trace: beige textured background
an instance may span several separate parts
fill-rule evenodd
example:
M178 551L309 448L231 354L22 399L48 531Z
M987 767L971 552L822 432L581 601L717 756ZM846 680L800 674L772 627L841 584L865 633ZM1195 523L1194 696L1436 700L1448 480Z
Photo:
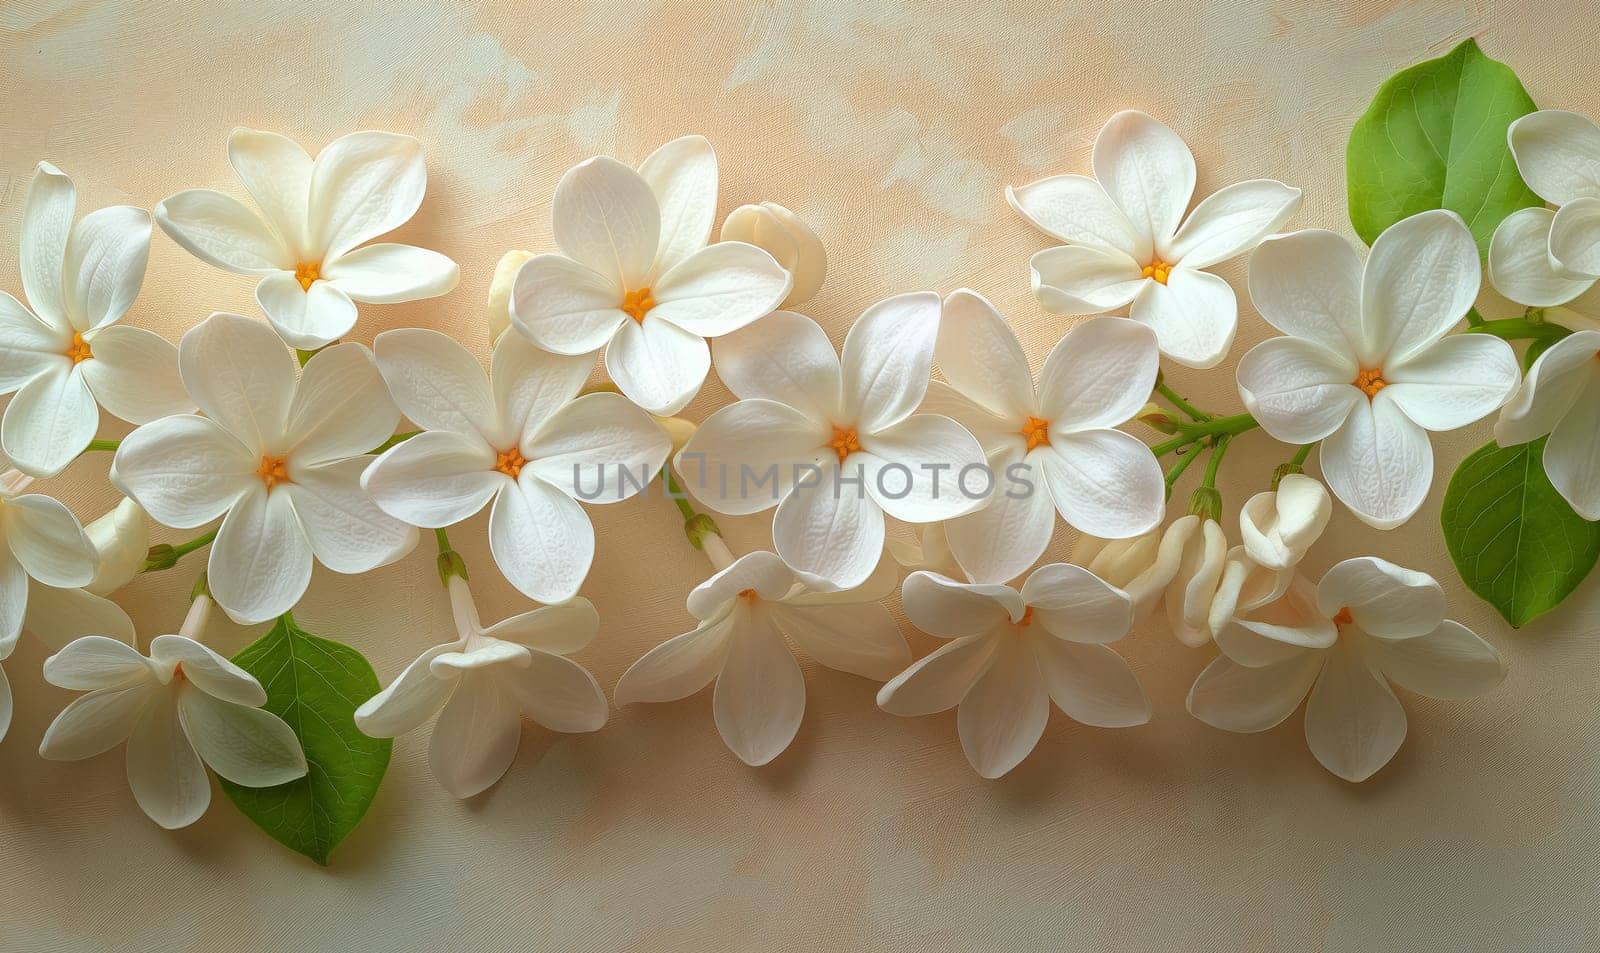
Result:
M620 710L599 734L557 737L528 725L519 761L491 794L458 804L428 778L425 733L404 737L368 819L322 870L263 837L221 797L192 829L163 833L135 809L116 753L74 766L38 760L36 741L69 696L38 679L43 649L29 637L8 663L19 711L0 752L0 948L668 950L1574 950L1599 948L1600 581L1524 632L1513 633L1453 579L1435 521L1446 472L1488 433L1482 426L1436 440L1441 475L1422 513L1402 530L1380 535L1341 512L1308 564L1315 573L1349 554L1378 553L1440 576L1457 616L1502 649L1511 675L1494 695L1464 704L1405 697L1413 729L1399 756L1370 783L1351 787L1321 770L1304 748L1299 717L1262 736L1224 735L1187 716L1182 697L1211 653L1185 650L1153 625L1123 643L1156 706L1152 724L1113 733L1054 717L1035 755L1001 782L978 780L960 754L952 715L900 720L875 709L872 683L807 664L808 718L791 750L762 771L740 765L714 733L708 693L677 704ZM1086 167L1093 133L1113 110L1138 105L1171 123L1196 151L1202 194L1243 177L1276 176L1307 190L1298 224L1344 230L1343 149L1350 125L1388 74L1476 34L1490 55L1513 64L1539 104L1600 114L1591 3L1390 2L1014 3L453 3L446 0L105 4L8 0L0 8L0 286L17 293L16 224L32 164L47 157L77 179L81 210L124 201L146 207L187 186L242 192L225 162L224 136L235 123L287 132L314 150L350 129L380 127L419 135L428 149L430 188L421 214L398 235L455 256L464 279L446 299L363 310L358 338L401 324L442 328L485 353L481 306L495 259L507 247L549 248L548 197L562 169L597 151L635 162L661 141L690 131L710 135L721 156L723 208L772 199L800 211L826 239L834 267L809 312L838 340L864 305L900 290L970 286L990 296L1013 321L1036 363L1066 327L1029 297L1026 258L1046 242L1005 207L1002 186ZM689 625L682 598L707 571L668 504L653 498L595 511L599 555L584 591L602 611L602 635L581 657L609 690L630 660ZM386 681L423 647L448 636L448 617L427 544L399 565L358 580L320 572L296 616L310 628L359 646ZM254 313L250 281L208 269L158 232L133 321L175 337L213 308ZM146 636L175 629L198 559L139 580L121 596ZM1254 433L1229 456L1224 487L1234 509L1288 452ZM491 568L481 518L456 531L490 616L525 607ZM49 486L90 519L110 505L102 457L82 460ZM1230 372L1171 374L1180 388L1218 410L1236 408ZM760 518L729 527L736 550L768 544ZM1246 305L1234 360L1267 329ZM230 652L258 634L219 624L210 641ZM714 378L688 413L698 419L728 399ZM1223 269L1243 295L1243 267Z

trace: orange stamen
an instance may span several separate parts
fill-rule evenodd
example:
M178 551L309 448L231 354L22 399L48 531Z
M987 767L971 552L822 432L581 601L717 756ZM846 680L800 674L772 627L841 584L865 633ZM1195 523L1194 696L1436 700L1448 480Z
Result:
M1042 445L1051 445L1048 432L1049 421L1031 415L1026 417L1025 423L1020 430L1020 434L1026 439L1027 450L1031 451Z
M72 340L65 353L75 365L93 357L90 346L81 333L75 331L72 336Z
M1026 627L1031 625L1034 613L1034 607L1030 605L1025 607L1024 613L1016 624L1020 628Z
M1382 376L1381 368L1361 369L1353 383L1355 386L1366 394L1370 399L1376 396L1377 392L1388 385Z
M263 455L256 473L266 486L268 490L272 490L277 484L290 482L286 464L286 457L274 457Z
M854 428L842 428L835 426L832 439L828 445L834 450L842 465L849 455L862 449L857 432Z
M518 478L521 470L527 462L518 448L514 447L497 453L494 469L508 476L514 480Z
M656 304L649 288L626 292L621 309L636 321L642 324L646 315Z
M1141 270L1141 277L1150 278L1164 285L1168 282L1172 266L1159 258L1155 258Z
M1349 607L1347 606L1341 608L1332 620L1337 626L1344 626L1353 624L1353 615Z
M294 275L304 291L308 291L313 283L320 279L320 263L299 262L296 267Z
M739 597L753 603L758 599L758 592L753 588L747 588L742 590L738 594Z

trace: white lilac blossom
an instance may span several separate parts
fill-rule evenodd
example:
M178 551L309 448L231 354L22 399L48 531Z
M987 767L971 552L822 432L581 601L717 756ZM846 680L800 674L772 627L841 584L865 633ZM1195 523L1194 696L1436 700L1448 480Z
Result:
M457 638L428 649L378 694L361 705L354 714L357 727L369 736L389 738L407 733L437 715L430 742L430 767L435 778L453 797L469 798L489 788L505 774L518 752L524 715L557 732L592 732L603 726L608 716L607 702L596 680L584 667L564 657L590 643L600 624L593 605L582 598L521 613L484 627L466 579L451 574L446 582Z
M1557 209L1540 207L1515 210L1498 224L1488 252L1488 274L1495 289L1515 302L1536 308L1563 307L1592 317L1600 316L1600 295L1593 290L1600 275L1600 128L1589 118L1564 110L1542 110L1518 118L1508 129L1508 143L1522 178L1533 191Z
M1123 111L1109 118L1093 147L1093 177L1060 174L1006 192L1011 205L1041 231L1068 244L1036 253L1031 262L1032 285L1040 304L1056 314L1092 314L1130 307L1130 318L1152 327L1163 355L1187 367L1208 368L1218 364L1230 348L1237 326L1237 299L1228 282L1205 269L1244 253L1284 225L1299 207L1301 191L1270 179L1251 180L1228 186L1201 201L1185 218L1195 185L1195 162L1186 144L1166 126L1141 111Z
M13 394L0 421L0 447L18 470L39 477L56 475L92 442L100 421L100 408L135 425L192 408L178 381L176 348L154 332L119 324L139 293L146 270L151 232L150 216L144 210L127 206L102 208L73 223L77 192L70 178L48 163L40 163L28 188L21 228L19 258L23 287L30 309L8 293L0 292L0 394Z
M1389 683L1435 698L1460 699L1484 693L1499 684L1505 673L1495 650L1463 625L1444 619L1445 595L1433 578L1374 557L1359 557L1336 564L1315 587L1299 577L1279 601L1237 618L1216 635L1222 654L1200 673L1187 699L1190 712L1212 726L1234 732L1262 732L1282 722L1306 699L1304 731L1311 752L1330 772L1355 783L1369 778L1393 757L1407 732L1407 716Z
M1073 720L1099 727L1126 727L1145 723L1150 717L1149 701L1127 662L1106 644L1124 637L1132 624L1132 606L1126 594L1078 566L1051 563L1034 571L1018 590L1003 585L962 583L928 572L913 573L903 585L902 601L912 624L934 636L952 640L891 679L877 694L880 707L895 715L918 716L958 707L957 724L962 747L973 768L984 778L999 778L1020 763L1037 745L1048 719L1051 701Z
M172 239L206 263L237 274L260 277L254 297L276 332L292 347L307 349L319 348L350 333L357 318L356 303L388 304L434 297L450 292L460 278L456 263L436 252L400 243L366 243L403 225L419 208L427 185L421 142L410 136L378 131L354 132L327 145L314 160L298 145L282 135L240 128L229 134L228 157L238 177L259 208L258 213L229 195L204 188L176 193L156 206L155 219Z
M551 209L554 238L561 253L533 255L517 272L510 299L512 324L541 349L564 355L586 355L603 349L607 372L626 397L654 414L673 415L695 396L711 365L707 339L729 334L772 312L791 291L790 274L765 250L740 241L708 243L716 211L717 167L714 151L704 137L687 136L665 144L645 160L637 171L609 157L594 157L570 169L557 184Z
M777 507L772 526L776 552L814 588L853 588L865 581L879 562L885 539L884 514L915 524L950 519L978 507L983 498L962 492L960 474L969 467L984 467L983 448L967 430L947 416L915 413L926 394L940 320L941 299L928 292L905 294L878 302L861 315L845 338L841 359L818 324L794 312L779 312L716 343L717 372L739 400L709 417L674 460L690 491L716 512L741 516Z
M1419 508L1432 482L1433 456L1428 432L1458 429L1495 411L1509 398L1519 379L1516 357L1507 342L1489 335L1449 335L1472 305L1481 283L1477 248L1464 222L1453 212L1435 209L1412 216L1386 229L1374 243L1365 267L1350 244L1330 231L1308 230L1264 242L1251 259L1250 295L1264 319L1289 336L1264 341L1242 358L1236 376L1245 405L1272 437L1295 445L1318 441L1321 471L1333 493L1363 521L1382 530L1405 523Z
M518 334L503 334L494 350L488 378L474 356L447 335L410 327L381 333L374 344L377 363L399 408L424 431L385 451L362 475L361 484L384 513L417 527L446 528L490 506L489 533L490 550L502 574L522 593L541 602L558 603L573 598L589 570L594 554L594 528L579 501L597 504L616 502L641 492L664 463L672 443L647 414L616 393L579 394L593 362L591 357L557 355L539 350Z
M819 592L808 589L794 571L772 552L753 552L738 559L695 588L688 597L688 610L698 621L696 628L658 645L629 667L616 687L616 704L673 701L695 693L714 681L713 710L716 727L730 750L752 767L768 763L787 748L801 725L805 704L805 682L790 644L826 667L878 681L886 680L910 663L911 654L890 613L878 601L892 593L898 578L892 562L886 559L863 585L847 590Z
M306 591L314 561L340 573L362 573L397 560L415 546L417 531L382 512L359 486L370 452L392 434L400 416L366 347L349 342L322 350L309 359L297 381L295 358L265 324L236 315L215 314L185 334L180 344L180 369L184 385L205 416L175 415L141 426L120 443L114 462L114 480L157 521L169 527L191 529L223 517L209 552L207 569L210 591L229 615L244 623L267 621L289 611Z

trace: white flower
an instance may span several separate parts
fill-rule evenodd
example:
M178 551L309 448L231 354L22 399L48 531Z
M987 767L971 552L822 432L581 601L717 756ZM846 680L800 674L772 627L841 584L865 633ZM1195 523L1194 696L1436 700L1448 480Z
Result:
M949 521L946 531L952 552L972 582L1007 582L1037 562L1051 541L1056 513L1081 532L1107 538L1127 538L1147 532L1160 524L1166 506L1162 467L1143 442L1114 428L1135 416L1146 403L1156 380L1159 358L1154 335L1144 326L1114 318L1092 318L1069 331L1048 355L1036 384L1017 338L989 301L966 288L946 297L935 357L949 383L931 382L922 410L954 417L979 439L994 477L983 508Z
M1522 178L1537 195L1559 208L1554 211L1543 207L1517 210L1502 220L1492 237L1488 257L1488 273L1495 288L1511 300L1533 307L1566 307L1591 316L1600 315L1600 296L1592 292L1600 273L1600 127L1584 116L1561 110L1542 110L1521 117L1508 128L1508 141Z
M820 289L826 274L826 254L824 246L809 226L789 209L772 202L764 202L758 205L743 205L731 212L724 221L720 234L721 242L739 241L754 245L766 251L792 276L792 288L779 307L789 308L807 301Z
M1581 330L1562 338L1539 355L1514 395L1504 407L1493 433L1500 446L1512 446L1550 435L1542 453L1542 465L1553 486L1581 517L1592 522L1600 518L1600 391L1600 330Z
M1363 781L1389 762L1406 734L1406 716L1389 683L1435 698L1460 699L1487 692L1504 678L1496 650L1458 622L1444 620L1444 592L1432 578L1373 557L1358 557L1334 565L1315 588L1299 577L1282 599L1223 628L1216 638L1223 653L1200 673L1187 699L1190 712L1212 726L1234 732L1261 732L1283 722L1307 696L1304 733L1312 753L1331 772L1349 781Z
M1229 545L1225 534L1216 519L1190 514L1172 522L1163 539L1163 550L1176 545L1178 556L1176 569L1166 588L1164 602L1171 632L1182 644L1192 647L1204 644L1214 636L1209 623L1228 563Z
M1452 211L1421 212L1390 227L1375 241L1364 269L1353 247L1331 232L1311 229L1264 242L1251 261L1250 295L1264 319L1289 336L1269 340L1252 349L1239 363L1238 384L1243 402L1270 435L1291 444L1318 442L1321 469L1331 491L1365 522L1382 530L1403 524L1418 510L1432 482L1433 460L1428 431L1454 430L1486 416L1506 401L1518 382L1517 358L1505 341L1485 334L1446 335L1474 303L1481 279L1476 245L1462 220Z
M1085 533L1078 535L1068 562L1085 568L1102 580L1123 590L1133 603L1136 619L1142 619L1159 603L1164 592L1177 573L1193 525L1185 517L1175 521L1164 531L1158 527L1136 537L1108 541Z
M914 413L926 394L940 320L940 300L935 293L903 294L872 305L854 324L844 342L841 365L826 334L814 321L792 312L780 312L715 344L718 374L740 400L713 413L674 461L690 490L709 507L724 514L743 515L777 507L772 530L776 552L814 588L852 588L863 583L878 564L884 541L884 513L913 524L953 518L980 505L981 498L960 492L960 475L966 467L984 466L983 449L972 435L948 417Z
M1099 133L1093 149L1093 177L1059 174L1006 193L1011 205L1040 230L1068 244L1036 253L1031 262L1032 285L1039 302L1050 312L1069 314L1101 313L1131 305L1130 317L1154 329L1162 354L1183 365L1204 369L1218 364L1231 346L1237 325L1237 300L1228 282L1203 270L1247 251L1284 224L1299 207L1301 191L1272 180L1251 180L1231 185L1206 198L1184 220L1195 186L1195 163L1189 148L1168 127L1140 111L1123 111L1111 117Z
M354 715L358 729L373 737L391 738L410 731L438 714L430 742L430 765L436 781L456 798L470 798L496 783L509 768L518 750L524 715L557 732L591 732L603 726L608 716L607 702L596 680L586 669L563 656L587 646L597 632L599 620L592 604L582 598L525 612L483 627L467 581L453 574L447 584L458 638L429 649L408 666L389 686L360 706Z
M915 534L915 542L888 536L885 541L887 552L901 567L912 571L925 570L965 582L965 576L950 550L945 530L946 523L934 522L911 527Z
M706 338L728 334L770 313L789 294L790 276L766 251L740 241L707 245L715 214L718 166L709 142L695 135L668 142L645 160L638 172L609 157L595 157L568 170L556 187L552 205L553 236L562 254L537 254L518 271L511 299L512 324L542 349L565 355L589 354L604 347L607 372L629 399L656 414L673 415L695 396L711 364Z
M456 341L438 332L409 328L383 332L374 343L377 362L401 411L425 431L384 452L363 474L362 485L385 512L416 527L443 528L468 518L492 502L489 524L490 551L502 573L520 592L542 603L561 603L574 596L588 572L594 553L594 528L579 502L611 503L639 493L666 461L670 439L645 413L614 392L578 395L594 361L586 356L568 357L540 351L518 334L503 335L494 349L488 380L476 359Z
M455 262L436 252L399 243L363 244L408 222L420 205L427 185L421 144L411 136L375 131L352 132L327 145L314 160L297 144L280 135L237 127L229 136L228 151L234 170L260 210L259 214L230 196L208 189L192 189L169 197L156 207L155 219L176 242L205 262L237 274L262 277L255 290L256 300L278 334L293 348L316 349L349 334L357 318L356 302L388 304L434 297L451 291L460 276Z
M0 448L18 470L39 477L56 475L88 446L98 429L100 407L120 418L137 424L191 408L177 381L175 347L151 331L117 325L135 300L145 275L151 231L149 214L141 209L117 205L92 212L73 224L76 194L72 180L48 163L39 164L28 190L21 228L19 259L23 288L32 311L8 293L0 292L0 394L14 393L0 421Z
M486 303L486 315L488 327L488 343L492 348L511 326L510 304L516 277L523 264L534 256L530 251L512 250L505 253L496 264Z
M805 684L790 643L826 667L882 682L909 664L911 654L889 611L877 601L892 593L898 576L887 559L863 586L843 591L811 591L776 554L756 551L738 559L696 587L688 597L688 610L698 621L697 628L660 644L629 667L615 689L616 704L674 701L695 693L714 680L713 710L716 727L730 750L750 766L771 762L789 746L801 723L805 705Z
M298 739L282 718L261 709L268 696L255 677L197 641L211 600L201 595L194 604L180 634L155 637L148 658L124 642L96 634L77 639L46 660L43 677L54 686L88 693L70 703L48 727L39 749L41 757L62 762L89 759L125 742L128 783L140 808L159 825L170 830L186 826L201 818L212 797L206 766L232 782L250 787L269 787L303 777L309 770Z
M145 566L149 550L148 515L138 503L125 496L117 506L83 528L97 553L97 568L94 580L85 588L94 595L104 596L121 588L133 579Z
M1291 569L1302 560L1310 546L1321 536L1331 516L1331 500L1325 487L1313 477L1292 473L1281 478L1277 490L1258 493L1250 498L1240 512L1240 528L1245 550L1258 565L1274 570Z
M208 581L217 603L245 624L272 619L290 610L306 590L315 560L339 573L362 573L407 554L418 538L414 529L381 513L358 485L369 452L392 434L400 416L366 347L350 342L322 350L308 361L297 384L295 359L266 325L245 317L218 313L185 334L180 344L180 371L187 390L206 416L176 415L142 426L122 441L114 461L114 480L157 521L167 526L188 529L224 517L208 555Z
M971 765L986 779L1005 775L1033 750L1044 730L1051 700L1073 720L1099 727L1126 727L1145 723L1150 717L1149 701L1127 662L1105 644L1122 638L1132 625L1132 606L1126 594L1080 567L1056 563L1035 569L1019 590L996 584L965 584L928 572L913 573L903 585L902 600L908 618L919 628L935 636L952 640L894 677L878 693L878 705L892 714L916 717L958 707L957 724L962 747Z

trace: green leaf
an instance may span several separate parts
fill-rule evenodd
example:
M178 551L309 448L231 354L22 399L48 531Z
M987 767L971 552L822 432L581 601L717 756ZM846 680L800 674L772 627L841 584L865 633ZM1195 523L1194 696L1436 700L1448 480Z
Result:
M286 613L267 634L238 653L232 660L259 679L269 694L265 709L285 719L300 740L310 768L305 778L269 788L248 788L218 778L225 793L245 815L282 844L326 866L329 854L360 822L376 793L390 760L391 740L372 738L360 732L352 719L355 708L379 691L378 679L365 657L350 647L306 633Z
M1444 56L1403 70L1386 81L1352 131L1347 150L1348 203L1352 225L1369 246L1388 225L1428 209L1447 208L1463 216L1484 255L1495 226L1512 211L1543 203L1520 178L1507 141L1507 128L1512 121L1537 108L1510 68L1485 56L1471 38Z
M1583 580L1600 556L1600 525L1580 518L1554 488L1541 467L1545 438L1504 449L1491 442L1467 457L1451 479L1442 505L1442 525L1447 545L1460 577L1472 590L1494 606L1513 628L1518 628L1559 604Z

